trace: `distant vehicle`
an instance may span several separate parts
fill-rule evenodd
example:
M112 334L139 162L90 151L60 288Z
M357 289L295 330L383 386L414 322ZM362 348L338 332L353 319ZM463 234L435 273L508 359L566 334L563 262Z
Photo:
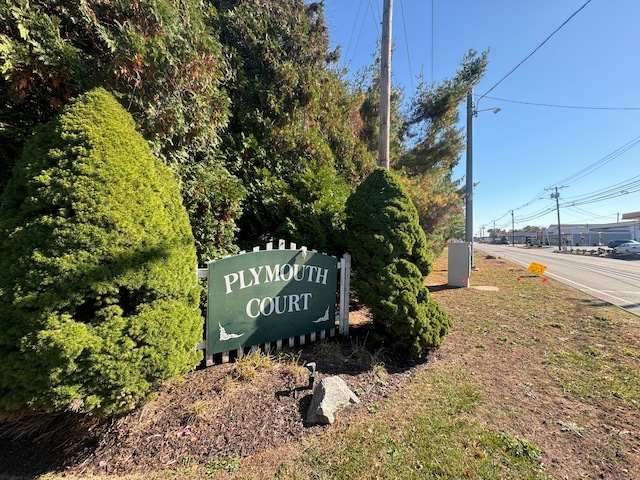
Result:
M636 242L635 240L625 239L618 239L616 240L612 240L608 242L608 248L612 248L612 249L621 245L625 243L640 243L640 242Z
M634 241L629 241L631 242L624 243L615 247L613 250L615 254L635 254L640 253L640 242Z

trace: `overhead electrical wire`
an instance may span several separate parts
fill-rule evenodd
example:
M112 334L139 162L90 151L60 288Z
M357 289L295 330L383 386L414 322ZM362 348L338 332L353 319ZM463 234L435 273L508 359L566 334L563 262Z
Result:
M380 22L376 18L375 10L372 5L370 0L360 0L351 35L345 56L347 59L347 67L349 68L358 50L359 41L367 21L368 12L369 10L372 15L377 32L379 38L380 35L380 30L379 26ZM357 25L362 5L364 1L367 1L367 6L364 11L362 19L351 58L349 56L349 52L351 52L351 42Z
M561 29L574 17L592 1L588 0L556 29L549 35L530 53L504 76L486 92L482 95L476 100L476 104L505 80L517 69L534 54L546 43Z
M640 143L640 135L624 145L597 161L574 174L556 183L559 184L563 184L576 181L595 171L618 157Z
M345 54L345 58L349 58L349 54L352 40L356 29L356 23L358 19L360 14L360 10L362 6L362 0L361 0L358 6L358 9L354 21L353 26ZM357 46L359 42L360 36L362 32L362 26L361 26L356 43L354 50L354 53L357 49ZM349 66L352 60L350 59L348 62ZM366 12L365 17L366 19Z
M551 206L548 206L543 209L529 215L525 216L519 216L515 217L517 223L521 223L528 222L537 218L539 218L552 212L556 209L555 205Z
M600 216L594 217L592 213L574 206L566 206L565 208L572 210L575 210L587 216L586 218L590 221L592 221L595 219L603 219L601 220L607 219L608 216Z
M607 187L601 190L580 196L564 198L559 205L564 208L570 208L579 206L603 201L638 192L640 192L640 176L637 176L620 183ZM526 216L521 216L515 217L518 223L522 223L530 221L548 214L556 210L556 205L552 205Z
M636 182L631 182L640 176L622 181L631 183L625 184L619 183L601 190L584 195L573 197L568 197L568 199L576 198L575 202L562 204L567 206L576 205L581 205L587 203L594 203L598 201L602 201L627 194L622 192L634 193L640 190L640 185L636 187ZM581 170L556 183L556 185L560 185L576 181L595 171L634 147L640 144L640 135L612 152ZM545 215L551 211L555 210L555 206L548 211L544 209L525 216L518 216L519 223L530 221ZM498 221L511 213L511 211L517 211L522 209L541 199L546 189L543 189L529 201L520 207L510 210L494 221Z
M633 193L640 192L640 176L626 180L627 183L621 183L613 185L601 190L580 196L564 198L559 204L563 208L575 207L588 204L600 202ZM538 211L525 216L521 216L515 217L518 223L528 222L544 216L556 210L556 206L553 204ZM503 215L501 218L510 213L510 211Z
M369 0L369 7L374 20L374 22L378 36L379 37L381 36L380 27L382 20L380 17L376 18L376 11L371 3L371 0Z
M599 191L578 197L571 197L563 199L563 203L567 205L576 206L602 201L640 191L640 176L633 178L638 179L624 184L620 183Z
M410 78L411 88L411 92L413 96L414 91L413 76L411 66L411 58L409 52L409 45L408 41L404 10L403 4L403 0L400 0L400 4L401 10L404 33L405 44L407 56L408 66Z
M593 110L603 110L626 111L640 111L640 107L605 107L583 106L560 105L556 104L549 104L512 100L495 97L487 96L485 94L484 98L485 98L497 101L520 104L544 107L555 108L570 109Z

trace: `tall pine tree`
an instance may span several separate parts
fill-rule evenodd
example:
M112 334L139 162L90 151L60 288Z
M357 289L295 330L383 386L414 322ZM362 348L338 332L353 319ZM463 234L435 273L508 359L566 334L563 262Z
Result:
M367 152L358 136L361 125L357 114L358 102L332 68L336 53L329 51L327 27L324 20L322 2L306 4L303 0L213 0L219 15L220 40L229 50L236 77L229 87L233 115L223 144L229 170L240 178L248 192L243 215L239 222L240 229L239 240L245 246L275 238L284 238L330 251L337 248L337 240L331 236L333 231L340 228L344 220L344 203L350 191L374 165L373 156Z

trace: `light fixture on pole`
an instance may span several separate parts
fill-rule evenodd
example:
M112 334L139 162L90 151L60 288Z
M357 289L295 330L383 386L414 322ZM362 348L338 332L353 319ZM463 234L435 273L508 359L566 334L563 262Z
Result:
M501 108L492 108L480 110L476 110L473 100L473 88L467 93L467 127L466 134L467 138L466 153L466 181L465 204L465 241L471 244L471 267L474 271L476 269L474 261L473 248L473 153L473 119L479 112L492 110L494 114L499 112Z

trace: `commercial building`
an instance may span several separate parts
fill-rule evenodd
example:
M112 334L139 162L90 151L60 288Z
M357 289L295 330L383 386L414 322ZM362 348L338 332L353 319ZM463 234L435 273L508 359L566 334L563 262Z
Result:
M497 232L496 238L481 238L477 241L491 243L502 240L508 243L523 244L528 243L554 246L558 245L558 235L561 235L560 241L563 246L606 246L610 240L640 240L640 212L622 214L622 220L614 223L596 224L562 224L559 230L557 224L553 224L546 228L535 232L527 231L512 231Z

